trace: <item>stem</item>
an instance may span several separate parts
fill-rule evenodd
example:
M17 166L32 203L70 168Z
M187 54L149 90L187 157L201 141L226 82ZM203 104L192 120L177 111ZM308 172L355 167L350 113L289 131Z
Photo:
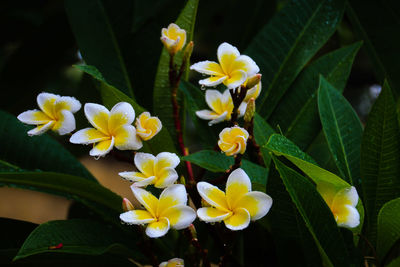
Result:
M188 229L185 229L185 233L187 236L191 244L197 251L201 256L202 258L202 266L205 267L209 267L211 266L207 256L208 255L208 251L207 250L202 248L200 243L197 238L193 236L192 232Z
M265 165L261 151L260 147L256 142L254 135L254 117L253 117L250 122L246 122L245 124L245 128L248 132L249 134L248 143L250 146L250 148L255 156L257 163L262 166L266 166Z
M234 107L231 114L231 124L232 126L237 125L237 121L239 113L238 112L239 107L245 98L246 97L247 89L245 86L241 86L233 89L229 89L230 94L233 102ZM240 88L240 92L239 90Z

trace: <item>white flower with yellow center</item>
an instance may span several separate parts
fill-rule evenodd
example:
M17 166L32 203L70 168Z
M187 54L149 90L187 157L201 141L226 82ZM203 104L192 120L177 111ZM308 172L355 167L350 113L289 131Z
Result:
M132 210L121 214L119 219L128 224L134 224L138 225L147 224L146 233L149 237L154 238L160 237L166 234L171 227L178 230L186 228L195 220L196 214L194 210L187 206L187 193L184 185L180 184L174 184L163 190L158 199L148 191L136 187L132 185L131 188L135 197L143 206L146 210Z
M226 194L217 187L205 182L199 182L197 185L197 189L201 197L212 207L204 207L197 210L197 214L200 219L206 222L217 222L224 221L226 227L232 230L241 230L247 227L251 220L257 220L265 216L268 212L272 204L272 198L263 192L255 191L251 191L251 181L245 172L240 168L235 170L229 175L226 186Z
M226 128L221 131L219 135L218 145L222 152L223 152L228 156L230 156L238 154L244 154L244 153L246 149L247 140L249 136L249 134L246 129L237 126L233 126L235 127Z
M186 42L186 31L182 29L177 25L173 23L172 23L167 27L169 28L163 28L161 32L161 38L160 38L162 42L170 54L175 54L183 48Z
M353 228L357 227L360 223L360 216L356 207L358 200L358 195L357 191L354 186L344 188L337 190L335 186L329 183L325 182L321 182L317 184L317 190L321 195L329 207L332 212L335 219L338 225L342 227Z
M206 90L205 97L207 105L209 106L211 110L204 110L196 111L196 115L200 118L206 120L210 120L209 125L212 125L226 120L230 120L232 111L234 107L232 99L229 91L227 88L222 95L218 90Z
M245 55L240 55L240 54L237 48L227 43L222 43L218 48L217 55L219 63L211 61L204 61L193 64L190 69L204 74L211 75L211 77L199 81L199 84L206 86L215 86L222 83L228 87L229 89L238 87L245 82L247 78L254 75L259 72L259 68L251 58Z
M160 120L156 117L152 117L149 112L143 112L136 120L136 130L137 134L141 139L145 141L149 140L155 136L162 128L162 124Z
M142 141L137 137L135 127L131 125L133 123L135 116L135 111L129 103L121 102L115 105L110 111L102 105L91 103L85 104L84 109L86 117L90 123L95 128L85 128L73 134L70 139L70 142L76 144L95 144L89 154L92 156L104 156L111 151L114 146L118 149L123 150L136 150L142 148Z
M156 188L164 188L174 183L178 179L178 175L175 169L180 162L179 158L176 154L167 152L162 152L155 156L147 153L137 152L134 158L134 162L139 172L120 172L119 174L121 177L134 183L133 185L137 187L143 187L153 183Z
M32 125L38 125L37 127L29 131L28 130L28 135L39 135L51 129L61 135L67 134L75 130L75 119L73 113L77 112L82 107L79 101L72 97L63 96L42 92L37 97L37 104L41 110L31 110L23 112L17 117L21 122Z
M180 258L174 258L172 259L171 259L165 262L163 262L158 266L161 267L184 267L184 260Z

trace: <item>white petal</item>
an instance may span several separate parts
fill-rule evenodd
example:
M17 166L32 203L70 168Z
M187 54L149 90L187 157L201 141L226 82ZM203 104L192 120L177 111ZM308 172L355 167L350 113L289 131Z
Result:
M98 142L90 151L89 154L91 156L99 157L104 156L111 151L114 146L114 145L115 140L113 136L111 140L106 140Z
M59 117L53 128L53 130L59 133L60 135L64 135L69 133L75 130L76 127L74 115L70 111L66 110L61 110L58 114Z
M154 155L147 153L139 152L135 154L134 161L135 165L140 172L149 177L154 175L154 168L155 156L152 156Z
M224 222L227 228L234 231L239 230L245 229L249 225L250 221L250 216L249 212L245 209L240 208L236 210L235 210L233 215L224 220Z
M222 96L221 101L222 99L222 103L227 104L227 103L232 102L232 98L230 92L230 91L231 90L227 89L223 92Z
M214 112L210 110L199 110L201 111L196 111L196 115L200 118L204 120L211 120L215 119L219 117L219 115Z
M226 187L226 195L228 203L232 209L233 208L234 208L237 202L241 198L247 193L252 190L251 189L251 182L247 174L241 168L237 168L239 169L234 170L229 176L227 180Z
M38 105L42 111L46 113L47 115L51 116L53 113L54 108L54 104L56 101L56 100L61 96L50 93L42 92L44 93L40 93L37 97L37 101Z
M166 217L169 221L170 222L170 226L175 229L178 230L186 228L195 220L196 216L196 212L191 208L185 205L177 205L168 209L161 215L160 216Z
M159 211L166 210L166 209L175 205L186 205L187 201L187 193L184 185L180 184L174 184L164 189L159 198Z
M247 107L247 103L246 102L242 102L239 107L238 109L239 111L239 117L245 116L244 115Z
M208 222L219 222L225 219L229 216L231 215L231 213L226 211L219 210L215 208L211 207L207 207L203 208L199 208L197 211L197 214L200 219L200 220Z
M199 84L204 86L211 87L216 86L220 84L225 81L228 77L229 76L215 76L200 80L199 79Z
M347 214L346 219L345 221L338 220L338 226L346 227L349 228L353 228L357 227L360 223L360 216L356 208L349 205L346 205L345 208L347 210Z
M164 168L161 173L157 173L157 182L155 183L155 187L160 188L164 188L171 185L175 183L175 182L178 178L179 177L175 169L171 168Z
M43 112L38 110L28 110L18 115L17 119L24 123L32 125L36 125L45 124L49 122L50 120L54 120L48 116Z
M155 162L157 169L168 168L175 168L179 165L180 161L179 157L174 153L166 152L160 152L156 157Z
M115 139L115 147L120 150L136 150L140 149L143 145L141 140L136 134L136 130L134 126L130 125L123 125L117 129L114 133Z
M141 224L150 223L154 221L156 221L155 220L150 213L144 210L133 210L125 212L121 214L120 215L120 219L124 222L128 224Z
M216 124L225 120L227 120L228 114L229 116L228 111L226 111L224 112L219 116L214 119L207 124L210 126L212 126L210 125Z
M134 195L138 202L142 204L148 212L150 212L154 218L157 210L159 200L152 194L149 192L141 188L136 187L133 185L131 185L131 189Z
M204 74L216 76L225 76L225 75L222 70L218 63L211 61L204 61L193 64L190 68L190 69Z
M95 143L106 140L110 139L110 137L104 134L96 129L92 128L87 128L80 130L72 135L69 141L72 143L77 144L88 144Z
M197 189L201 197L208 203L212 206L216 207L218 209L223 210L228 212L229 208L226 199L225 193L222 191L217 187L206 182L198 182L197 185Z
M256 191L251 191L253 192L249 192L242 197L236 204L238 207L246 209L249 213L251 217L251 220L257 220L265 216L269 211L271 207L273 202L271 197L266 194L262 192Z
M230 78L224 81L224 83L227 87L228 89L232 89L240 86L246 81L247 77L246 72L241 70L237 70L233 72L232 71Z
M40 125L33 129L27 132L27 133L29 136L38 135L42 134L47 131L53 126L55 122L53 121L49 121L49 122L43 125Z
M209 107L214 111L219 114L221 114L223 110L222 109L221 102L222 104L222 94L217 90L206 90L205 97L206 102Z
M109 129L113 129L115 130L119 127L126 124L132 124L134 120L135 116L135 112L133 108L130 103L124 102L119 102L112 108L110 112L109 123Z
M240 53L237 48L225 42L218 47L217 53L218 59L220 63L223 61L223 56L227 55L231 55L235 57L239 57L240 55Z
M260 69L254 61L254 60L249 57L245 55L240 55L235 61L235 65L245 65L241 67L242 71L243 69L249 77L254 75L258 73Z
M157 238L165 235L168 231L170 227L170 223L169 223L168 219L164 218L160 218L160 220L156 222L153 222L148 225L146 229L146 234L151 238Z
M335 196L333 202L335 206L335 204L336 200L343 201L342 199L345 199L350 202L352 206L356 206L358 202L359 197L356 189L354 186L350 186L352 187L345 188L340 190Z
M121 172L117 173L125 180L129 180L127 181L134 182L141 181L148 178L141 174L143 173L132 171L124 171L126 172Z
M108 109L101 105L93 103L86 103L84 107L84 109L85 115L88 120L92 126L101 131L105 134L109 135L108 126L108 122L110 111L109 113Z
M156 178L155 176L150 176L152 177L149 177L140 181L135 182L133 185L133 186L138 187L146 187L148 185L153 184Z
M81 107L81 103L76 99L73 97L66 96L62 96L58 98L55 103L56 110L66 109L67 110L73 113L77 112Z

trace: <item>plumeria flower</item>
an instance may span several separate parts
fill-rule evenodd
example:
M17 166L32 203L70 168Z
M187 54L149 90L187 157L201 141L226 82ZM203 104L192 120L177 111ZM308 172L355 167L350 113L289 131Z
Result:
M162 124L160 120L156 117L152 117L149 112L143 112L136 120L136 130L137 134L141 139L145 141L149 140L155 136L162 128Z
M165 262L163 262L158 266L161 267L184 267L184 260L180 258L174 258L172 259L171 259Z
M231 120L231 114L234 107L232 99L229 91L227 88L222 95L218 90L206 90L205 97L207 105L209 106L211 110L204 110L196 111L196 115L200 118L205 120L209 120L211 121L207 124L211 125L227 120Z
M41 110L31 110L23 112L17 117L21 122L32 125L38 125L37 127L27 132L31 136L35 135L39 135L51 129L61 135L67 134L75 130L75 119L73 113L77 112L81 107L81 103L73 97L63 96L42 92L37 97L37 104Z
M236 47L235 47L225 42L218 47L217 55L219 63L211 61L204 61L196 63L189 68L203 74L211 75L211 77L199 81L199 84L206 86L215 86L222 83L228 87L229 89L238 87L245 82L247 78L259 72L259 68L251 58L245 55L241 55Z
M240 168L233 171L229 176L226 185L226 194L217 187L205 182L199 182L197 185L197 189L201 197L212 207L204 207L197 210L197 214L200 219L207 222L217 222L224 221L226 227L232 230L241 230L247 227L251 220L257 220L265 216L268 212L272 204L272 198L263 192L255 191L251 191L251 181L245 172Z
M128 224L147 224L146 233L149 237L154 238L160 237L166 234L171 227L178 230L186 228L195 220L196 214L193 209L186 205L187 201L187 193L184 185L180 184L174 184L163 190L158 199L148 191L136 187L132 184L131 188L135 197L143 206L146 210L132 210L121 214L119 219Z
M160 38L162 42L170 54L174 55L175 54L183 48L186 42L186 31L182 29L177 25L173 23L172 23L167 27L169 28L163 28L161 32L161 38Z
M235 155L241 153L239 154L244 154L244 153L246 149L247 140L249 136L249 134L246 129L242 128L238 126L233 126L235 127L226 128L221 131L219 135L218 145L222 152L225 152L226 155L229 156Z
M329 183L325 182L321 182L317 184L317 190L321 195L331 210L336 221L338 225L342 227L353 228L357 227L360 223L360 216L356 207L358 200L358 194L354 186L344 188L337 190L335 186Z
M180 162L179 158L176 154L167 152L162 152L155 156L151 154L147 153L137 152L134 158L134 162L139 172L120 172L119 174L121 177L134 183L133 185L137 187L144 187L150 184L154 184L155 187L160 188L164 188L174 183L178 179L178 175L175 169Z
M135 116L135 111L129 103L121 102L115 105L110 111L102 105L91 103L85 104L84 109L86 117L90 123L95 128L85 128L73 134L70 139L70 142L76 144L95 144L89 154L92 156L104 156L111 151L114 146L118 149L123 150L136 150L142 148L142 141L137 137L135 127L131 125L133 123Z

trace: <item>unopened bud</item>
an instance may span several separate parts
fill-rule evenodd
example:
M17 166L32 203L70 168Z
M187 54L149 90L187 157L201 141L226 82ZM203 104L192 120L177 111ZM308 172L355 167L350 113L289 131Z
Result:
M189 62L191 55L193 51L194 43L193 41L190 41L187 45L184 51L183 57L183 61Z
M123 198L122 205L122 207L125 212L129 211L134 210L134 206L133 205L127 198Z
M247 122L251 122L252 118L254 117L255 109L255 99L253 98L251 98L247 104L246 110L244 116L244 121Z
M186 185L185 177L182 175L180 177L180 183L184 185Z
M262 75L260 74L255 74L255 75L249 78L248 79L246 83L246 88L249 89L250 89L257 85L261 80Z

